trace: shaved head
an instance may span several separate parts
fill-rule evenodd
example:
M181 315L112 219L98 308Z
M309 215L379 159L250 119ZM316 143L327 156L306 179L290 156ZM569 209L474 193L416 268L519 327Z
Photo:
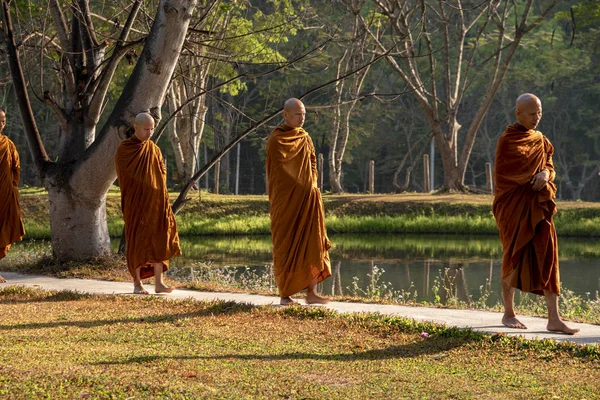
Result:
M283 114L286 125L292 128L298 128L303 126L306 114L304 105L301 101L296 98L290 98L284 103L284 107Z
M530 93L526 93L518 96L516 103L516 109L515 113L517 118L518 123L528 129L535 129L542 117L542 104L540 99L536 96Z
M539 98L536 96L530 93L526 93L521 95L517 98L516 105L517 109L529 106L533 104L533 105L538 104L541 106L541 102Z
M134 124L135 136L142 141L146 141L151 137L155 127L155 123L153 118L150 114L146 113L140 113L136 115Z
M154 123L154 119L153 118L150 114L144 112L136 115L135 121L135 125L140 125L146 123L150 123L150 122Z
M6 114L4 110L0 108L0 133L2 133L4 128L6 125Z

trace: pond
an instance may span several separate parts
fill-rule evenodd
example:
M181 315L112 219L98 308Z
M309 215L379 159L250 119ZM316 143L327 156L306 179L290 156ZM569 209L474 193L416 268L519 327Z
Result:
M434 301L436 297L443 304L450 296L466 302L479 300L484 295L486 304L493 305L499 301L500 275L502 251L498 238L493 236L411 235L336 235L331 237L333 245L330 255L332 262L332 276L320 285L320 290L325 294L370 296L387 294L392 297L407 296L418 301ZM184 256L173 260L170 275L178 280L190 280L197 276L199 267L206 268L206 264L236 278L266 280L273 286L271 266L271 240L269 236L241 236L235 237L182 237L182 249ZM573 291L575 295L595 297L595 293L600 290L600 248L596 239L560 238L559 243L561 277L563 288Z
M491 307L499 302L500 276L502 251L498 238L494 236L423 235L343 235L331 236L333 247L330 252L332 263L332 276L319 285L319 290L325 294L368 297L387 297L393 300L409 300L435 302L444 304L450 300L459 300L467 302L482 302ZM235 236L231 237L187 236L181 238L183 256L173 259L168 273L171 278L185 282L200 278L225 285L260 290L269 289L276 291L271 264L271 236ZM600 247L597 239L573 238L559 238L560 271L563 288L571 291L577 296L594 298L600 289ZM22 246L27 258L33 259L51 253L49 242L26 241L16 244L15 249ZM116 250L119 240L112 240ZM8 257L1 262L11 262Z

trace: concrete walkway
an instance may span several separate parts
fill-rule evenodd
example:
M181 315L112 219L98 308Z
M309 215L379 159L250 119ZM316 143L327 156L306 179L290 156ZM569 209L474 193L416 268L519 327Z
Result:
M530 329L524 330L506 328L501 323L501 314L496 312L469 310L461 310L406 306L335 302L330 302L326 307L341 313L360 312L370 312L403 317L420 321L427 321L462 328L471 328L476 331L488 333L500 333L516 336L520 335L528 339L553 339L559 341L568 341L583 345L600 343L600 325L595 325L579 323L569 323L569 325L580 328L580 332L573 336L549 332L545 330L546 320L541 318L522 316L518 318ZM5 272L0 273L8 282L0 286L17 285L58 291L67 290L95 294L132 294L132 283L95 280L73 279L60 279L51 277L27 275ZM279 297L236 293L204 292L189 290L176 290L172 293L158 296L169 298L180 299L191 298L201 301L222 300L259 305L279 305ZM145 285L146 289L152 293L153 285Z

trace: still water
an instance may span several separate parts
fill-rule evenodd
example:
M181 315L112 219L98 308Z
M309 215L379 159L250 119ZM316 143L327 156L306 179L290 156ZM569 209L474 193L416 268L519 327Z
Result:
M482 300L490 306L499 302L500 275L502 251L498 238L494 236L423 235L335 235L330 238L334 247L330 250L332 265L332 276L319 285L319 290L326 294L374 297L383 297L444 302L457 299L468 302ZM271 236L250 236L216 237L198 236L181 238L183 256L173 259L168 273L174 280L189 281L200 278L249 289L276 289L272 274L271 261ZM600 288L600 239L559 238L560 271L563 288L571 291L578 296L595 298ZM18 257L18 247L27 259L34 259L51 254L49 242L26 241L16 244L8 257L0 261L0 267L12 257ZM118 240L114 240L113 247L118 247Z
M465 301L478 300L484 292L489 306L499 301L500 275L502 250L497 237L483 236L416 235L336 235L331 238L333 245L330 255L332 262L332 276L319 286L324 294L359 295L378 291L420 300L434 301L436 294L443 303L450 296ZM182 237L182 249L184 256L173 260L170 273L173 278L183 280L194 279L200 266L224 269L239 277L249 273L253 276L272 281L271 268L271 241L269 236L241 236L235 237ZM596 291L600 291L600 244L598 239L559 238L561 280L564 288L572 291L577 295L595 297Z

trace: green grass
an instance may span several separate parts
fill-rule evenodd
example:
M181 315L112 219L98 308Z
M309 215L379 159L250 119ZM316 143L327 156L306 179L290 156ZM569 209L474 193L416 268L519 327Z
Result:
M497 228L491 212L492 197L487 195L423 195L411 193L400 195L361 195L325 196L326 223L330 234L339 233L438 233L497 235ZM216 195L205 192L196 192L190 195L190 200L177 216L179 235L239 235L270 234L269 204L266 195L246 196ZM556 223L557 230L560 236L600 236L600 203L560 202ZM47 193L41 188L21 188L21 201L28 238L49 240L50 236ZM123 228L119 189L113 186L107 197L107 216L109 232L112 237L119 237ZM173 200L178 193L171 193Z
M495 399L518 398L594 398L599 395L600 353L598 346L583 347L547 341L531 342L499 335L488 335L379 315L341 315L318 308L258 308L230 303L203 303L167 300L156 297L90 296L70 292L56 293L11 287L0 290L2 345L0 356L0 397L15 399L44 398L144 398L301 399L428 398ZM421 332L429 333L428 339L421 338Z

